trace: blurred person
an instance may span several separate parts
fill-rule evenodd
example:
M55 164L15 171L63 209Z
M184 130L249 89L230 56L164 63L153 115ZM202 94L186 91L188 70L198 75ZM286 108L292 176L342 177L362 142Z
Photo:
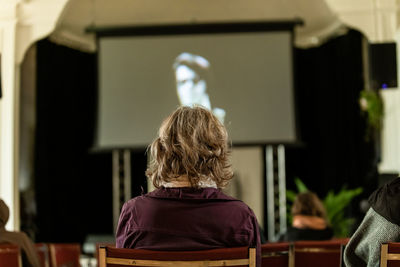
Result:
M125 203L121 212L116 233L116 246L120 248L132 248L156 250L199 250L242 246L257 247L257 267L261 264L260 236L256 217L252 210L243 202L226 195L221 191L229 182L233 175L229 160L228 136L225 127L210 111L202 107L193 107L181 106L163 121L159 130L159 135L149 147L151 159L146 175L152 182L157 189L144 195L136 197Z
M304 192L306 193L301 193L296 196L291 212L293 217L292 226L287 228L287 232L279 239L282 241L315 240L327 240L333 238L333 231L329 225L327 220L325 207L316 194L312 192Z
M351 238L345 249L344 256L344 261L347 267L379 266L380 260L380 248L382 243L389 242L400 242L400 178L397 178L378 189L372 193L368 200L370 207L363 220L360 225Z
M41 267L38 255L34 244L28 236L23 232L17 232L7 231L5 228L9 218L9 208L4 201L0 198L0 243L7 243L14 244L19 246L21 250L23 262L23 266L37 267Z
M223 123L226 114L225 110L218 108L212 108L209 96L207 92L207 85L206 78L210 65L209 61L204 57L185 52L177 56L174 62L173 67L175 71L175 77L178 97L181 105L192 107L195 105L200 105L212 111L217 118Z

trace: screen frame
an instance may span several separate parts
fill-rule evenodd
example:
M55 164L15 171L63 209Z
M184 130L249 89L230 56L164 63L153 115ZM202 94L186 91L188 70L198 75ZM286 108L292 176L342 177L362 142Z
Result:
M192 24L173 24L151 25L120 26L110 27L101 27L91 26L86 29L86 33L94 33L96 36L96 43L98 48L101 37L108 37L139 36L187 35L198 34L207 34L242 33L268 32L279 31L288 31L290 34L290 41L292 45L292 82L294 113L294 128L295 140L292 142L285 141L261 142L256 142L236 143L231 145L235 147L252 146L280 145L297 146L302 144L299 127L298 103L297 105L298 98L296 89L297 79L295 61L294 30L296 26L300 26L304 24L302 20L297 18L292 20L262 21L236 22L190 23ZM98 102L97 100L96 109L95 136L91 151L96 152L105 152L117 149L144 150L145 146L126 146L98 147L98 140ZM99 64L97 64L97 80L99 76ZM99 53L97 50L97 62L99 62ZM95 82L98 88L98 81Z

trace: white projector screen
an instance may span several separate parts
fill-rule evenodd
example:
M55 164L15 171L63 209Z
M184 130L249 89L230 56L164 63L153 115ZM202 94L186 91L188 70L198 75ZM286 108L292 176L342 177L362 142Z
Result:
M105 36L99 38L99 60L98 64L99 86L96 148L145 147L155 138L162 120L181 104L202 104L213 110L224 123L227 128L230 139L234 145L281 143L293 143L297 141L296 137L293 77L293 57L292 30L280 31L244 32L161 35L118 36ZM181 64L182 59L188 61L196 67Z

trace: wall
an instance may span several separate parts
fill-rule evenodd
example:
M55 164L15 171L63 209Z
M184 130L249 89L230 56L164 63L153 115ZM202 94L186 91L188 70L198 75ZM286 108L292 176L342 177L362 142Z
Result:
M10 217L7 227L9 230L19 229L19 190L18 186L19 172L19 135L20 79L19 75L22 60L28 47L35 41L50 33L54 28L59 17L68 0L38 0L32 1L8 0L1 2L0 9L0 37L1 71L3 95L0 105L0 195L10 207Z

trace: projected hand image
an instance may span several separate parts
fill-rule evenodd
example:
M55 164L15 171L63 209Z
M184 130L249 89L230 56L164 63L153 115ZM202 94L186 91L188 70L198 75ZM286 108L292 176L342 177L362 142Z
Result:
M223 124L226 113L224 109L218 108L211 108L210 98L207 92L207 84L205 76L210 66L209 61L204 57L184 52L179 55L175 60L173 67L175 71L176 85L178 97L181 105L187 106L200 105L210 110L212 109L213 113Z

